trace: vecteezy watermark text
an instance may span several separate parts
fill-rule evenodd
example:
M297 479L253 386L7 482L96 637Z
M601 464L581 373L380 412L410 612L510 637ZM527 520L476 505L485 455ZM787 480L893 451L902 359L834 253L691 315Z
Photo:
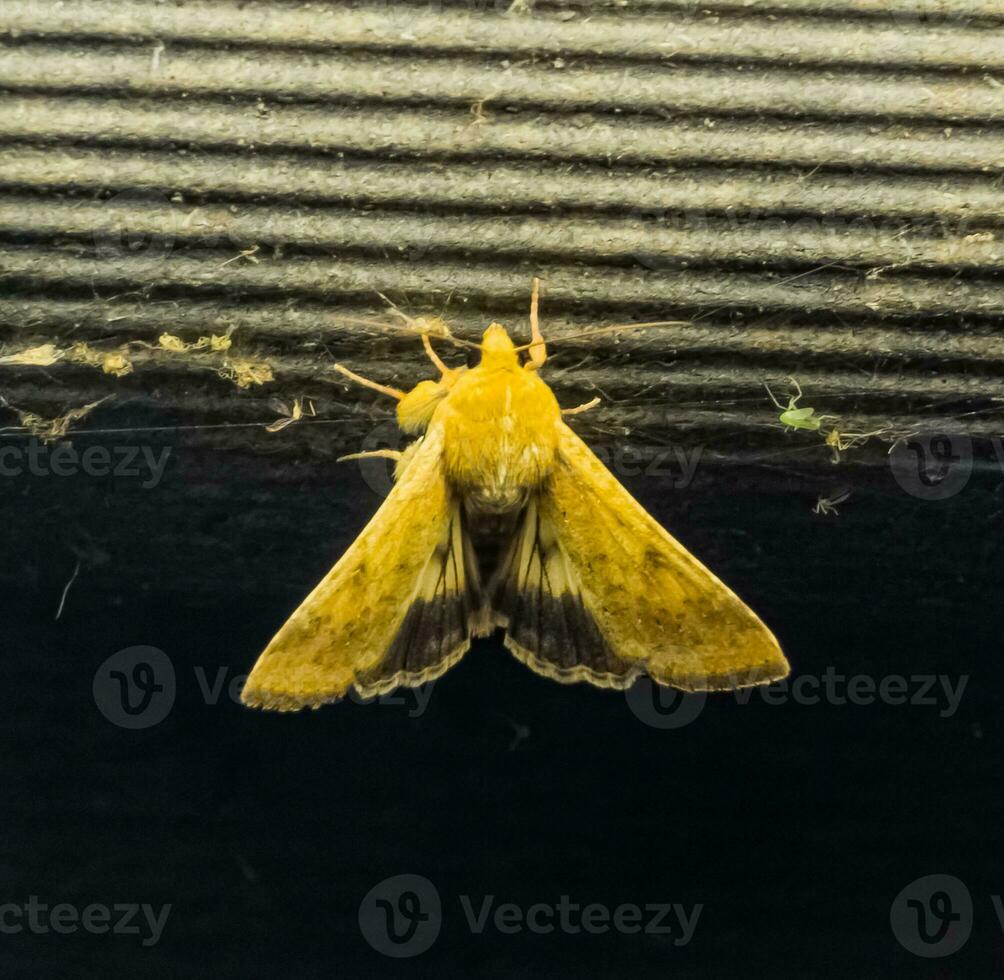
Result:
M730 697L742 705L759 702L769 705L797 704L802 705L866 706L877 704L897 706L906 705L937 709L940 718L952 718L957 711L969 680L969 675L950 676L929 674L872 676L863 674L843 674L830 665L820 674L802 674L766 685L743 687L744 677L735 677L736 689L711 696L719 698ZM684 692L655 684L649 678L641 678L625 692L629 708L640 720L654 728L673 729L684 727L699 717L709 696L706 691Z
M121 728L136 730L149 728L165 720L173 709L180 682L172 660L163 650L150 646L135 646L120 650L110 656L97 668L92 683L92 694L97 708L106 719ZM248 675L221 665L210 670L202 666L191 667L194 685L202 701L209 706L215 706L223 700L238 704ZM412 688L405 688L385 693L375 698L362 696L353 689L346 694L346 699L361 705L375 703L405 708L409 718L420 717L427 709L435 682L431 681Z
M592 451L616 476L629 477L639 476L668 478L676 490L686 489L691 485L705 448L700 445L689 447L681 445L668 445L650 448L644 447L636 448L622 443L611 448L599 446Z
M26 931L38 935L53 933L63 935L84 932L93 934L144 935L140 943L146 947L154 946L160 939L172 908L172 904L164 904L158 911L148 903L118 903L111 905L93 903L81 908L70 903L59 903L51 906L40 901L38 896L32 894L25 903L8 902L0 905L0 934L18 934Z
M688 906L677 903L622 903L612 907L599 902L581 903L564 894L555 901L540 901L525 906L514 902L497 902L494 893L475 897L462 893L458 898L460 917L470 934L478 936L490 931L506 935L526 932L542 936L554 933L602 935L608 933L655 935L669 937L674 946L685 946L692 941L704 905L699 903ZM394 958L413 957L429 949L438 937L444 922L443 903L438 890L428 878L413 874L400 874L380 881L364 896L359 909L359 924L363 937L378 952Z
M142 478L141 486L145 489L156 487L161 479L171 452L171 447L162 447L157 455L150 446L90 446L81 450L69 443L47 444L33 437L26 445L0 445L0 477L17 477L23 475L69 477L80 473L95 477Z
M556 903L538 902L524 908L514 903L495 904L495 896L490 894L481 897L476 907L471 895L460 895L459 899L467 926L474 935L481 935L490 926L499 933L513 934L525 931L540 935L558 932L569 934L585 933L602 934L613 931L625 934L667 935L672 937L673 944L679 946L687 945L692 939L703 905L695 904L691 909L676 903L647 903L643 905L624 903L612 908L600 903L579 904L571 901L570 896L562 894Z

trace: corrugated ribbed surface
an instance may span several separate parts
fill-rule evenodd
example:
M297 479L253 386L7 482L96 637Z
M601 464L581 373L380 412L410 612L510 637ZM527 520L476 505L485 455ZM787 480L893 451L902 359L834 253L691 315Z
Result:
M268 419L270 398L311 394L327 418L356 421L325 430L333 444L351 446L374 417L331 376L335 357L383 381L405 385L426 371L414 340L361 327L360 318L387 315L381 292L412 313L443 313L459 335L473 337L490 317L523 329L531 275L545 278L545 321L555 356L549 377L567 404L601 391L607 404L578 423L598 442L624 437L701 439L724 461L789 446L762 385L796 375L812 405L839 416L846 431L969 431L986 436L1000 429L1004 245L1004 36L999 5L982 2L778 0L770 4L665 2L540 4L529 14L505 13L494 5L273 3L7 0L0 9L0 327L6 354L39 344L85 340L101 350L174 332L188 339L234 327L235 351L270 361L274 382L239 393L202 361L134 347L135 373L119 380L64 362L46 369L0 364L0 383L10 402L51 411L108 393L172 413L187 422ZM689 321L673 327L559 343L591 325L655 319ZM829 453L819 439L801 459L828 465Z

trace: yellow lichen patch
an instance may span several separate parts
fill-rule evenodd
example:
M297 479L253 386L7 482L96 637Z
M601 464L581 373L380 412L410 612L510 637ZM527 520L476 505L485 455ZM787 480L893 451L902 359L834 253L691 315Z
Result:
M126 355L124 346L113 352L104 352L96 350L83 342L77 342L66 352L67 360L93 367L100 367L104 373L119 377L125 376L133 371L133 364Z
M223 352L229 349L232 343L230 337L231 329L224 334L214 334L206 336L200 336L196 342L186 342L180 337L164 332L158 339L158 343L161 349L174 353L187 353L207 351L212 352Z
M104 354L91 347L86 342L77 342L70 347L66 354L68 359L72 362L94 367L100 366Z
M218 372L219 376L232 381L240 388L246 388L271 382L274 378L271 366L265 361L258 361L242 358L235 358L226 360Z
M122 377L132 372L133 366L130 360L121 352L111 352L104 355L101 362L101 366L104 373L112 375L116 377Z
M223 354L224 358L217 370L218 376L232 381L241 389L273 381L272 367L265 361L257 361L247 358L231 358L226 356L232 345L231 334L235 328L231 327L223 334L201 335L196 342L187 342L175 335L165 332L157 339L160 349L171 353L182 354Z
M32 412L20 409L4 402L5 406L9 407L18 415L21 426L27 433L41 440L46 443L60 439L66 436L72 423L83 418L111 396L107 397L70 410L59 416L49 419Z
M25 349L18 352L0 357L0 363L36 366L50 366L60 359L65 352L61 350L51 343L41 345Z
M172 352L180 353L185 352L190 349L192 345L186 344L180 337L164 332L158 339L159 346L163 349Z

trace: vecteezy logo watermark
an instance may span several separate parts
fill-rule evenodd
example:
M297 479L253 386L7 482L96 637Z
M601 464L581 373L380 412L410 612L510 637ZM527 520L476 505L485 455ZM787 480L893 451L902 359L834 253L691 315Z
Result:
M96 706L108 720L120 727L134 730L152 727L165 719L174 704L176 688L174 667L170 659L163 651L151 646L134 646L117 652L105 660L94 675L92 691Z
M20 904L11 902L0 904L0 934L18 934L27 931L37 935L54 934L67 935L81 931L92 934L143 935L141 943L144 947L151 947L159 941L172 908L172 904L165 904L157 911L147 903L118 903L110 906L98 903L90 904L81 909L71 903L60 903L53 906L40 902L38 896L31 895L26 903Z
M863 674L849 675L839 673L830 665L821 675L803 674L767 685L741 687L714 695L718 698L732 697L739 705L759 701L769 705L792 703L804 705L866 706L876 704L936 707L941 718L952 718L957 711L970 675L961 675L953 679L947 675L889 675L879 678ZM632 714L651 727L665 729L677 729L690 724L701 714L708 697L707 692L685 693L655 684L648 678L641 678L624 693ZM737 675L735 682L740 685L744 679Z
M968 888L959 878L944 874L932 874L913 881L902 890L893 901L890 912L890 925L896 938L905 949L921 957L936 958L947 956L961 949L969 939L973 923L973 902Z
M939 501L949 499L963 490L970 479L973 467L973 449L971 437L964 435L928 434L915 436L894 445L889 454L890 466L897 483L910 495L925 501Z
M494 894L477 897L463 894L458 896L462 921L472 935L481 935L490 930L503 934L531 933L536 935L584 933L598 935L613 931L627 935L636 934L670 936L675 947L691 943L704 905L699 903L689 907L675 903L620 904L612 908L602 903L580 904L564 894L555 902L536 902L526 907L510 902L498 903ZM359 912L360 929L367 942L380 953L396 958L416 956L428 950L437 939L443 924L443 908L439 892L429 879L415 874L402 874L385 879L372 888L361 902Z
M150 646L135 646L117 652L105 660L98 668L93 678L92 691L95 703L101 713L116 726L134 730L153 727L167 718L175 703L177 683L173 662L163 650ZM194 666L192 672L199 695L206 705L215 706L225 697L234 704L240 704L240 697L248 675L234 672L228 666L218 666L211 674L204 666ZM346 700L365 705L374 703L405 707L410 718L420 717L427 709L435 682L428 682L413 688L403 688L375 697L364 697L353 690L346 695Z
M174 235L163 230L156 232L158 218L170 213L173 207L170 198L166 193L143 189L127 189L107 199L104 203L108 218L94 234L95 248L100 257L113 260L129 256L156 259L166 258L174 248Z
M625 696L630 710L642 721L651 727L663 729L674 729L684 727L696 719L701 713L707 698L707 691L685 692L669 687L653 683L649 677L641 678L625 691Z
M390 458L375 456L370 456L358 459L359 470L366 484L381 498L387 497L393 486L394 461ZM370 453L383 451L400 452L404 447L404 434L395 422L387 421L378 425L366 435L360 447L360 453Z
M93 477L142 478L141 486L145 489L154 488L159 484L171 453L171 447L162 447L157 456L150 446L90 446L82 450L69 443L49 445L32 437L25 446L13 445L0 446L0 477L17 477L22 475L67 477L81 473Z
M381 881L370 890L361 902L359 910L359 924L362 935L375 950L392 958L405 958L415 956L429 949L438 937L442 923L441 901L438 891L429 879L416 874L401 874Z

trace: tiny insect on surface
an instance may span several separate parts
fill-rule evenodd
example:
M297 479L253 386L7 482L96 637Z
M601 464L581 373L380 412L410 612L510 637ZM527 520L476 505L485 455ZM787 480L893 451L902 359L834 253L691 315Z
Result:
M768 385L764 384L769 396L777 408L782 410L778 418L781 423L788 428L815 431L819 430L823 421L832 420L837 417L826 415L816 415L814 407L797 407L797 403L802 397L802 392L799 383L794 378L788 377L795 389L795 394L789 397L787 407L778 401Z
M488 325L480 346L481 362L473 368L449 368L437 357L426 332L421 341L440 378L420 381L409 393L374 383L340 367L344 375L396 399L399 427L417 438L395 457L395 487L355 542L276 634L253 668L241 696L247 705L291 711L339 700L353 689L365 697L427 682L441 675L467 651L473 638L503 629L507 648L534 671L560 682L586 681L605 688L625 689L640 675L685 690L722 690L774 681L788 675L789 666L774 636L749 608L669 534L638 504L565 422L554 393L538 374L548 355L538 322L538 282L534 280L530 317L532 342L518 348L500 323Z
M817 499L816 503L813 508L813 513L820 516L831 515L839 515L837 505L841 504L847 500L852 493L848 490L842 490L834 493L827 497L820 495Z

